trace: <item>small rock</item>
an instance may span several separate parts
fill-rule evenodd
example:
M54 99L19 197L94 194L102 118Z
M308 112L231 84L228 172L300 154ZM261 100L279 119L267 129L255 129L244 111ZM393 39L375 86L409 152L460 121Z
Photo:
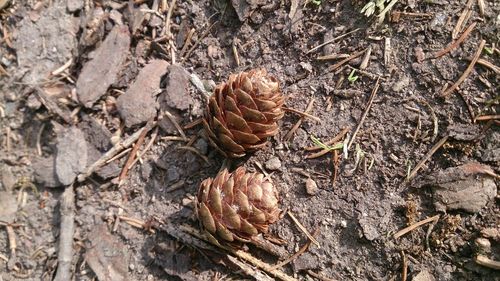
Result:
M265 165L266 169L273 171L278 170L281 168L281 162L279 158L277 157L273 157L266 161L264 165Z
M17 208L18 206L15 198L10 192L6 191L0 191L0 221L3 221L7 223L11 223L14 221L15 217L15 213L17 212Z
M417 274L412 280L415 281L435 281L435 279L433 275L427 270L423 270Z
M116 25L111 31L103 42L94 53L93 59L88 62L84 65L76 83L77 95L80 102L87 108L91 107L101 96L105 94L109 86L116 81L126 59L129 51L130 40L130 35L127 26L123 26Z
M35 94L30 94L32 95L29 95L26 102L26 106L29 108L33 110L38 110L41 106L42 105L40 101L36 96Z
M418 63L420 63L424 61L425 59L425 54L422 48L421 47L417 47L414 49L416 58Z
M64 185L68 185L72 183L78 174L84 170L87 164L87 144L83 132L79 129L73 126L72 128L65 130L58 135L57 153L56 160L56 166L55 168L58 179Z
M117 102L117 108L127 127L129 127L140 124L147 121L156 115L156 100L154 95L160 87L160 82L161 78L167 71L167 67L169 63L163 60L153 60L141 70L136 80L125 93L118 97Z
M409 86L410 82L410 78L406 76L403 77L395 82L392 87L392 90L395 92L400 92L404 90Z
M497 187L495 181L488 175L495 172L488 166L476 163L469 163L461 166L448 168L437 172L427 177L425 185L432 187L434 195L433 197L436 210L441 211L461 209L473 213L479 212L485 205L497 195Z
M4 95L5 100L8 102L13 102L17 100L17 97L15 93L13 92L6 92Z
M340 225L342 228L346 228L347 226L347 222L344 220L343 219L340 223Z
M378 229L378 226L374 220L366 217L364 217L359 220L359 223L362 229L363 233L363 234L367 240L372 241L380 237L382 235L381 234Z
M476 249L477 253L482 254L487 254L491 252L491 243L488 239L484 238L477 238L475 241L474 245Z
M305 185L306 187L306 193L309 195L315 195L317 193L318 189L316 182L313 179L309 178L306 181Z
M62 186L61 182L58 180L55 169L55 161L54 157L49 157L45 158L35 158L33 162L32 166L34 173L34 178L35 182L44 186L45 187L57 187Z
M180 110L185 110L189 109L190 105L193 104L193 100L189 93L188 87L191 76L182 66L176 65L170 65L168 68L169 72L168 77L167 87L162 96L163 100L167 106Z
M84 2L85 1L77 0L67 0L67 7L68 11L72 13L77 11L83 8Z
M179 170L176 166L172 166L167 169L167 180L172 182L175 181L179 180L180 177Z
M492 227L488 227L490 228L485 228L481 230L481 234L482 236L487 238L491 238L497 241L500 241L500 229L498 228Z
M4 165L0 170L0 174L1 182L5 190L12 190L16 182L16 179L11 170L9 166Z

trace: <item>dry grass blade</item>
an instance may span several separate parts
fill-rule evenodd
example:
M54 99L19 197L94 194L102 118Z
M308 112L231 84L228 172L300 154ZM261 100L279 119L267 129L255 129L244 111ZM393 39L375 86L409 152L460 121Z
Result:
M440 215L435 215L435 216L425 219L407 227L399 231L392 236L396 239L408 233L421 226L425 224L433 221L437 221L440 217Z
M453 39L457 38L457 37L460 32L462 28L462 26L466 21L466 20L470 15L470 11L474 0L468 0L468 1L458 20L456 25L452 32L452 37Z
M186 150L190 151L194 153L200 157L208 164L210 163L210 162L207 156L203 155L199 150L193 147L189 146L181 146L177 148L179 149Z
M496 120L500 119L500 115L481 115L483 116L478 116L473 120L476 121L483 121Z
M490 259L487 257L483 255L477 255L475 259L474 260L477 264L490 268L497 270L500 270L500 262Z
M187 138L182 128L175 119L175 118L170 112L166 111L164 111L164 114L174 126L179 133L186 142L187 140Z
M313 243L320 248L321 248L319 242L315 239L313 235L311 235L309 231L303 226L293 214L291 211L288 211L287 213L297 226L312 242Z
M480 43L478 48L471 62L460 78L450 87L444 91L440 96L445 97L452 93L469 75L473 69L476 63L479 58L486 43L487 42L483 39Z
M121 185L127 174L129 169L131 166L137 154L137 151L144 141L146 134L150 131L148 130L143 130L139 136L138 140L137 141L133 147L125 164L123 167L118 179L119 179L119 185ZM151 121L147 123L152 123L152 121Z

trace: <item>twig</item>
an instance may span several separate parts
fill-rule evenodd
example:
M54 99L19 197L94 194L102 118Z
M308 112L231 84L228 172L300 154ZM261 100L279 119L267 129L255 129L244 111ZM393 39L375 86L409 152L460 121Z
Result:
M130 225L134 227L146 230L151 233L154 234L155 232L154 230L145 226L146 224L144 221L137 219L124 216L117 216L118 219L125 222Z
M477 60L477 64L479 64L491 69L492 70L497 74L500 74L500 67L497 66L490 62L485 59L480 58Z
M311 270L307 270L307 273L312 276L322 281L337 281L334 279L330 279L332 278L325 277L319 274L314 272Z
M354 131L352 136L348 144L347 149L349 150L355 139L357 134L363 123L370 109L379 87L379 81L380 79L378 78L375 85L374 89L373 89L364 112L355 130Z
M273 255L278 257L280 259L284 259L289 255L287 251L283 248L276 245L272 243L268 240L263 238L260 235L250 241L251 244Z
M12 225L8 224L7 223L6 227L9 244L9 246L11 258L14 258L15 256L17 246L15 233Z
M329 54L331 55L326 55L317 57L316 59L319 60L328 60L343 59L347 58L351 55L347 54Z
M477 255L474 260L477 264L487 267L497 270L500 270L500 262L490 259L487 257L483 255Z
M286 259L282 261L275 265L271 268L272 270L280 268L294 260L308 249L312 242L313 241L309 239L298 251ZM319 229L317 229L313 234L314 236L317 235Z
M468 1L458 20L456 25L452 32L452 39L455 39L462 28L462 26L466 19L469 12L474 1L475 0L468 0Z
M203 118L199 118L183 126L184 131L185 130L188 130L200 124L202 124L203 120Z
M184 55L187 49L191 42L192 37L195 31L195 30L193 27L189 32L187 36L184 44L181 50L180 55L181 58L185 56Z
M73 60L73 58L70 58L64 65L53 71L52 71L51 75L54 76L55 76L61 73L67 69L72 64Z
M344 127L340 133L338 134L333 138L323 143L328 146L336 143L342 139L348 131L348 127ZM323 148L322 146L317 146L317 145L315 146L305 147L304 150L308 151L312 151L324 149Z
M170 40L172 39L171 37L170 26L171 18L173 11L174 8L176 4L176 0L172 0L169 6L169 7L165 21L165 29L167 38Z
M44 129L46 125L47 124L43 123L42 124L38 132L36 140L36 144L37 152L39 156L42 156L41 139L42 134Z
M128 148L119 153L117 155L110 159L105 162L107 164L108 164L122 157L128 153L129 153L132 148Z
M189 50L185 56L183 57L182 57L181 61L185 61L190 55L198 45L201 41L202 40L206 37L214 25L218 23L218 20L208 27L208 28L198 39Z
M187 140L187 138L182 128L178 123L175 118L170 112L166 111L164 111L164 114L174 126L186 142Z
M481 115L483 116L478 116L474 118L474 121L483 121L496 120L500 119L500 115Z
M346 63L352 60L361 56L366 50L366 49L357 52L344 59L333 65L327 68L328 73L329 72L333 72L334 71L345 64Z
M287 213L297 226L312 242L313 243L320 248L321 248L319 243L309 232L298 220L293 214L291 211L288 211Z
M237 257L252 265L261 269L276 278L285 281L296 281L296 279L277 269L271 270L272 266L256 258L244 251L235 249L231 247L221 245L203 237L199 232L199 231L187 225L172 225L168 224L161 227L161 229L185 244L217 252L220 252L220 249Z
M156 126L151 136L151 138L149 142L148 142L143 150L138 156L130 165L129 170L134 166L136 162L140 160L146 153L150 148L156 139L158 135L159 128L157 127Z
M304 117L306 117L314 120L318 122L321 122L321 119L306 112L304 112L291 108L286 107L282 107L283 110L295 113Z
M75 228L74 225L75 197L73 185L69 185L65 190L61 196L60 209L61 215L60 234L58 258L58 263L57 272L54 281L62 281L71 280L71 268L73 253L73 237Z
M402 281L406 281L407 279L408 261L407 257L404 252L405 251L401 251L402 261L402 275L401 279Z
M425 219L407 227L399 231L393 235L394 239L396 239L406 234L423 225L432 221L437 221L440 217L440 215L435 215L435 216Z
M463 33L458 39L449 45L444 49L438 52L434 55L434 58L438 58L446 54L459 46L468 36L475 27L478 24L475 22L473 22Z
M440 96L445 97L452 93L468 76L473 69L482 52L483 48L486 43L487 42L483 39L480 43L478 48L471 62L460 78L450 87L444 91Z
M199 150L193 147L189 146L181 146L177 148L190 151L194 153L200 157L208 164L210 163L210 162L207 156L203 155Z
M137 152L140 147L144 141L146 134L150 131L148 130L143 130L139 136L137 141L133 147L125 164L123 167L118 179L119 185L121 185L121 184L125 178L129 169L137 154ZM153 121L151 120L147 123L152 123Z
M407 178L407 181L411 180L417 173L425 163L426 161L430 159L435 152L446 142L449 136L447 135L446 135L436 143L424 157L413 169L410 173Z
M235 39L237 38L233 38L232 43L232 49L235 60L238 67L239 67L241 63L240 62L239 54L237 48Z
M295 132L300 126L302 123L304 119L303 115L295 124L286 135L285 134L284 140L288 142L292 137ZM313 97L309 102L304 112L307 113L311 111L314 104L315 99Z
M306 52L306 54L308 54L320 48L333 42L346 36L356 32L360 30L360 28L358 28L356 29L351 31L343 34L327 41L313 48Z
M152 127L156 126L156 120L150 124L149 123L125 140L119 142L112 148L91 165L86 168L84 172L80 173L77 178L78 182L82 182L88 177L96 170L106 164L106 162L124 149L125 149L132 145L139 137L142 133L144 131L148 132Z

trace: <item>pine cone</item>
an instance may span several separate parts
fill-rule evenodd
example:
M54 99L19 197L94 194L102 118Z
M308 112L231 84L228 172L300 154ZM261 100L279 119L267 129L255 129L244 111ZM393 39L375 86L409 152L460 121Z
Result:
M228 81L217 86L209 100L204 120L204 125L212 145L217 148L224 156L236 158L244 156L246 152L254 151L266 145L268 137L276 135L278 131L277 121L283 117L284 113L282 109L284 102L284 97L279 88L279 82L274 77L267 75L266 69L255 69L248 72L230 75Z
M274 223L278 218L280 211L278 207L278 199L276 190L273 185L269 180L264 180L264 175L259 173L246 173L244 167L240 167L230 174L226 168L218 174L215 179L209 178L203 181L200 186L197 197L196 206L196 211L198 218L207 232L215 236L216 235L226 241L248 241L254 236L262 232L267 232L269 224Z

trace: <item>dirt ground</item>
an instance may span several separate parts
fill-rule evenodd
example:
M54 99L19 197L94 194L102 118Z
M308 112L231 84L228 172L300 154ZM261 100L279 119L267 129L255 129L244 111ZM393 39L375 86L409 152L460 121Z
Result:
M287 107L315 116L321 121L288 111L280 123L281 131L264 150L227 163L232 169L242 165L249 170L267 173L279 190L283 218L271 226L267 240L286 241L277 247L286 254L282 258L248 244L242 248L271 266L298 251L309 240L286 212L291 212L318 241L280 270L298 280L500 280L500 211L498 189L500 166L499 96L500 90L500 2L494 1L437 0L433 1L397 1L380 25L376 14L368 18L360 12L367 1L212 0L64 1L6 0L0 14L0 280L52 280L64 261L58 260L60 241L67 228L61 228L62 193L74 185L74 227L70 273L75 280L264 280L265 270L237 267L227 260L228 253L215 253L188 243L156 225L199 227L191 205L201 180L215 176L225 161L207 142L201 124L184 129L184 138L170 119L185 127L203 116L207 93L233 73L263 66L280 81ZM140 159L124 174L122 169L132 153L128 150L83 178L84 171L122 140L141 134L142 145L128 145L139 150ZM324 142L344 132L338 141L346 147L314 158L312 136ZM428 218L432 219L400 236L398 231ZM457 40L450 51L439 57L435 55ZM286 135L299 122L291 137Z

